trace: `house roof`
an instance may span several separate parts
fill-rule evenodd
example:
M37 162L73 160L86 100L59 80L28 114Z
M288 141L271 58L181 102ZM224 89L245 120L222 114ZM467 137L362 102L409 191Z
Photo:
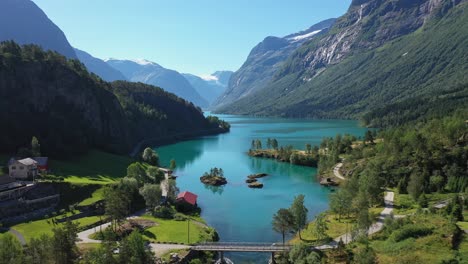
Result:
M177 199L181 199L185 200L188 203L192 205L196 205L197 201L197 195L187 191L180 193L177 198Z
M32 157L34 158L31 158L37 162L39 166L47 166L48 162L48 157Z
M38 162L30 158L25 158L27 159L18 160L18 162L24 165L28 166L36 164L38 164Z

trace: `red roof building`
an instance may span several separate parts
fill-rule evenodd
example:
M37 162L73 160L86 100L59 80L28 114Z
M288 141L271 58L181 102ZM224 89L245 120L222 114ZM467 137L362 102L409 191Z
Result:
M177 198L177 201L183 201L194 206L197 204L197 195L187 191L180 193Z

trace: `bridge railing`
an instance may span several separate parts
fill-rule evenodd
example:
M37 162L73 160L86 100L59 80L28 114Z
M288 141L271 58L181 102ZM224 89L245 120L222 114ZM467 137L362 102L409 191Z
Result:
M194 249L200 248L201 249L222 249L226 250L233 249L248 249L271 250L289 250L292 246L288 244L276 243L265 243L245 242L206 242L197 244L192 247Z

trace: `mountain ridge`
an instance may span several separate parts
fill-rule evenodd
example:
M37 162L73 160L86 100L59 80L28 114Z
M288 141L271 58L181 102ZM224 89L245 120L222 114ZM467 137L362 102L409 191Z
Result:
M191 102L200 107L206 107L209 103L199 95L195 89L180 73L174 70L167 69L156 63L145 60L136 60L106 59L105 62L109 65L123 74L129 81L136 82L140 82L161 87L167 91L175 94Z

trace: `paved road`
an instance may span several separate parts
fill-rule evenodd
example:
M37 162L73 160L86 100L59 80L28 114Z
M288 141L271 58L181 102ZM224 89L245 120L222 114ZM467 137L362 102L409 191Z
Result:
M1 228L0 227L1 231L5 231L10 233L15 236L22 245L26 245L26 241L23 235L19 232L18 231L11 228Z
M111 222L108 222L90 229L85 230L77 234L78 238L78 242L76 243L101 243L101 241L100 240L96 240L89 238L89 236L101 230L102 229L103 230L111 225ZM145 213L145 210L141 210L133 214L126 218L128 220L137 218L141 216Z
M341 162L339 163L337 163L334 168L333 171L334 175L338 178L342 180L345 180L345 178L341 175L340 170L343 165L343 163Z
M384 209L380 214L376 223L374 223L370 228L369 226L368 234L370 235L378 232L382 230L384 223L385 218L389 217L392 212L393 212L394 192L388 191L385 196L384 200L385 204L385 208ZM331 243L317 247L317 249L329 249L336 248L339 241L341 240L346 244L352 242L352 237L351 233L347 233L336 238Z

